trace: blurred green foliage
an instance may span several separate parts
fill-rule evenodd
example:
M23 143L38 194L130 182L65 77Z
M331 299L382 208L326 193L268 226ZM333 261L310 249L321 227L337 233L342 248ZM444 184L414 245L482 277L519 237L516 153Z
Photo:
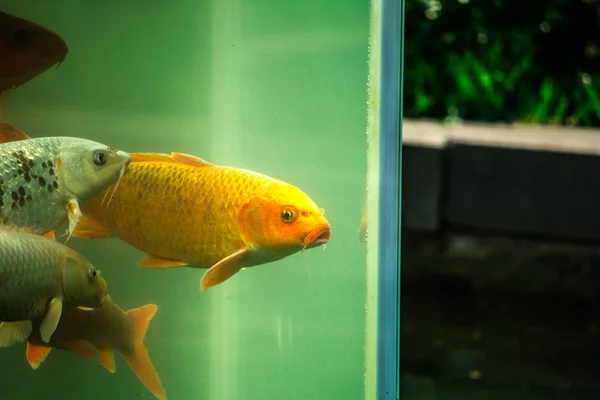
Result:
M406 0L404 117L445 119L451 117L471 120L546 123L585 126L600 126L600 1L594 0Z

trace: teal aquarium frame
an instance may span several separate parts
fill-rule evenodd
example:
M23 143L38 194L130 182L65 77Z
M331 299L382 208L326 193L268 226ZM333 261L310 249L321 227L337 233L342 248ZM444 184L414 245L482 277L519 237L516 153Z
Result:
M381 0L381 38L379 131L380 135L379 148L379 222L378 230L379 244L378 274L377 386L377 400L395 400L400 398L400 284L401 227L402 147L402 95L404 20L404 0Z

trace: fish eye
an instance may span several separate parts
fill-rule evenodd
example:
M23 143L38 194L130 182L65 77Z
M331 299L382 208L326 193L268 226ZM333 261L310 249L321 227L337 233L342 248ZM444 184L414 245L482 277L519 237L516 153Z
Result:
M89 279L92 280L98 275L98 273L96 269L92 267L91 266L88 270Z
M105 164L107 160L107 157L104 151L100 150L96 150L93 155L93 160L96 165L100 166Z
M284 209L281 214L281 218L283 222L287 223L291 222L294 217L294 213L290 210L288 209Z

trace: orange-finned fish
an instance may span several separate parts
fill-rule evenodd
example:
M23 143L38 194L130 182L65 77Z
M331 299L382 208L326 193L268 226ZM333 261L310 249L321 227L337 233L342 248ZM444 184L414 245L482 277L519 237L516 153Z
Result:
M73 309L65 310L51 339L49 345L42 342L38 330L34 330L27 340L26 358L33 369L37 369L53 348L72 351L86 358L100 362L105 368L114 373L116 369L113 350L121 352L134 372L145 386L160 400L166 400L166 393L149 357L147 349L144 344L144 338L150 321L157 310L157 306L153 304L129 310L125 312L112 301L109 294L101 307L86 311L79 309ZM35 327L40 321L34 321Z
M292 185L255 172L235 168L213 165L194 156L179 153L165 154L149 154L131 153L130 172L124 176L116 190L111 188L83 205L83 215L73 237L103 238L117 236L127 243L149 254L138 265L150 268L169 268L183 266L209 268L202 278L200 288L204 290L225 281L241 269L278 260L305 249L324 245L331 238L331 228L323 212L308 195ZM106 193L114 193L109 207L101 204Z
M65 58L68 52L68 48L65 42L59 35L44 27L30 21L0 11L0 99L3 91L17 87L30 80L55 64L59 65Z

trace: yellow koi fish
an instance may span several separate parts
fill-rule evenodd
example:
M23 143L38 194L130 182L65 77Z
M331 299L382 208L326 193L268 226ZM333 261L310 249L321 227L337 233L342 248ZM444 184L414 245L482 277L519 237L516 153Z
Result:
M82 206L83 216L72 237L103 238L115 236L148 254L138 265L149 268L170 268L184 266L208 269L202 278L200 287L202 291L226 280L244 268L276 261L300 251L326 244L331 238L331 228L323 212L309 196L296 187L276 179L255 172L212 164L193 156L179 153L165 154L148 154L132 153L129 169L116 188L111 187ZM109 206L102 202L107 194L113 196Z

